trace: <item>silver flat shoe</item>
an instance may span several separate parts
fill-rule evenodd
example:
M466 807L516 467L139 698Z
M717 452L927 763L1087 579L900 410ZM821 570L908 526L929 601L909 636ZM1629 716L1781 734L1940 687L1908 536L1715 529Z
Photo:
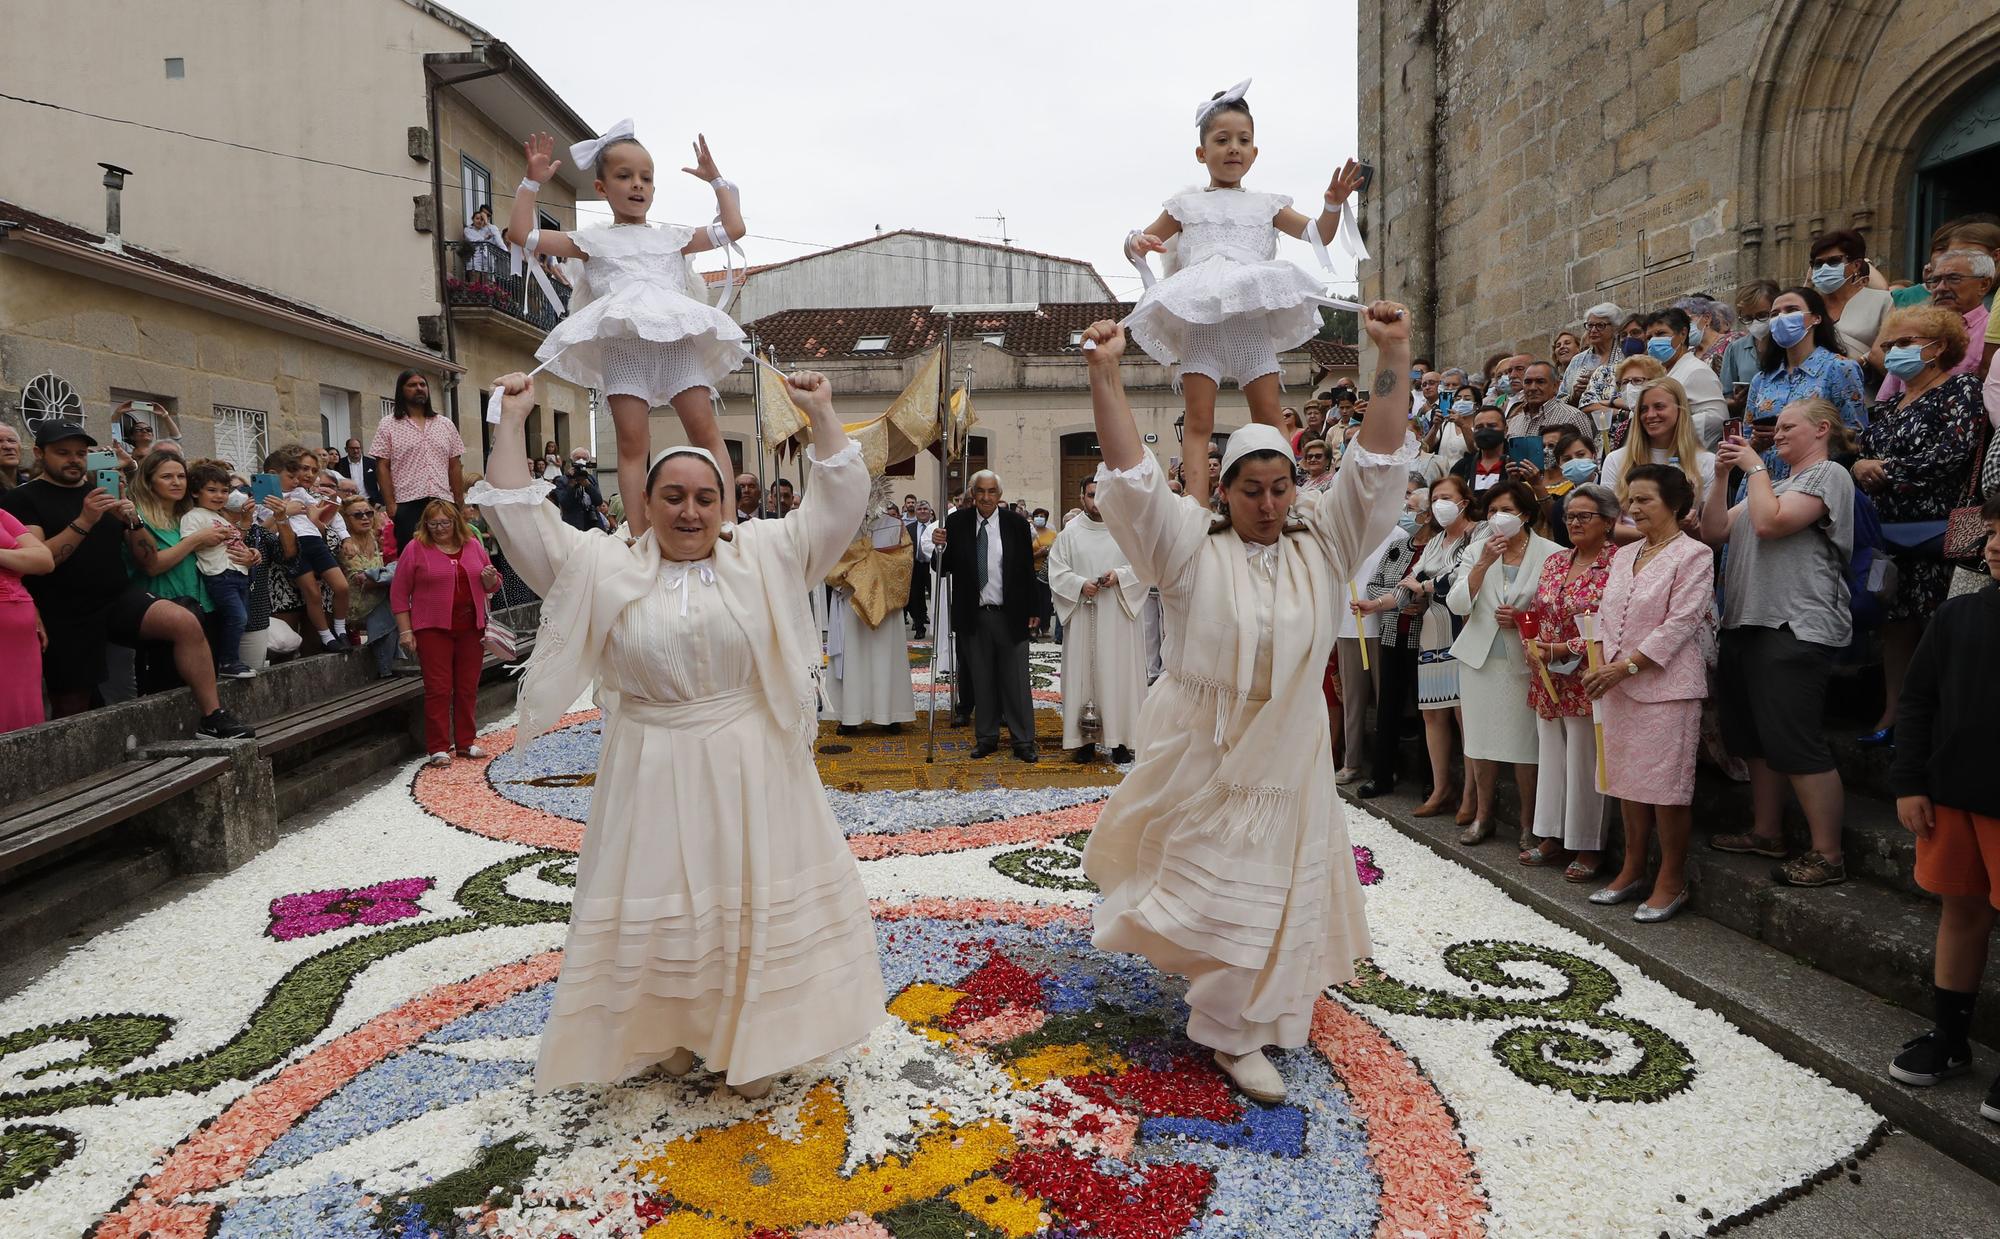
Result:
M1635 922L1646 923L1660 923L1671 919L1685 906L1691 887L1685 884L1682 890L1666 907L1654 908L1643 904L1635 910L1633 917Z
M1622 888L1617 888L1608 886L1590 894L1587 902L1602 906L1617 905L1640 897L1642 889L1646 886L1646 880L1642 878Z

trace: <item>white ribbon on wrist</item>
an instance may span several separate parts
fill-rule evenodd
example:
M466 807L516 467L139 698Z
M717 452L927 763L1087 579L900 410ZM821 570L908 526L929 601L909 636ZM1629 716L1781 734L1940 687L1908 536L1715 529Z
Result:
M525 239L525 247L509 243L510 273L517 278L522 276L524 266L532 276L543 294L550 309L560 318L567 314L567 308L559 296L552 282L540 263L531 259L538 251L542 229L534 228L529 231ZM492 416L488 420L498 420Z
M1136 229L1128 233L1124 246L1124 255L1140 274L1142 281L1142 288L1148 290L1157 282L1149 259L1137 249L1137 241L1146 234Z
M538 192L542 187L542 182L527 177L523 177L516 188L532 193Z
M736 275L738 268L737 260L742 258L742 265L747 277L747 256L737 242L729 236L719 209L715 219L707 229L712 248L721 251L725 264L725 293L717 308L726 313L736 294L738 286ZM716 177L710 183L719 195L726 190L736 195L739 213L741 208L741 190L735 183L724 177Z

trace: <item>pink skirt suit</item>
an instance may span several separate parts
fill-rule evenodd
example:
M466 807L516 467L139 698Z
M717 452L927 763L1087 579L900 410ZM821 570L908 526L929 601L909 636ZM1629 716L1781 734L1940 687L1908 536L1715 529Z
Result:
M1707 671L1715 646L1713 551L1697 539L1682 533L1652 556L1638 573L1634 569L1643 541L1626 544L1614 555L1599 608L1599 632L1608 666L1621 666L1633 653L1643 653L1657 665L1617 685L1597 702L1604 733L1605 781L1599 789L1609 796L1650 805L1688 805L1692 799L1702 700L1707 696Z

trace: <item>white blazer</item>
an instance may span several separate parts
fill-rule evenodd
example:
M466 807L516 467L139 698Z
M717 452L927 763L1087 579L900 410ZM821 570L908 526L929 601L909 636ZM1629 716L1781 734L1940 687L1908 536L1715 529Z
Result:
M1500 563L1489 566L1476 599L1470 591L1470 576L1491 533L1484 523L1473 531L1473 536L1461 553L1446 603L1452 612L1466 620L1451 649L1454 658L1475 669L1482 668L1502 631L1496 617L1497 608L1504 605L1519 609L1533 605L1545 559L1561 549L1557 544L1530 531L1522 560L1512 582L1508 581ZM1518 634L1508 631L1507 638L1518 640Z

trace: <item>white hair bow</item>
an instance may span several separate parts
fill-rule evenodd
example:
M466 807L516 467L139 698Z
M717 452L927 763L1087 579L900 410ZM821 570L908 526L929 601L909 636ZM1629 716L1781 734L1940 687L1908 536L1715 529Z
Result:
M626 117L615 124L601 136L571 145L569 151L572 166L580 173L586 170L592 170L604 149L611 144L626 140L635 140L634 120Z
M1198 106L1195 119L1198 126L1204 125L1211 114L1226 107L1241 103L1245 97L1251 84L1251 79L1244 79L1218 96L1204 102Z

